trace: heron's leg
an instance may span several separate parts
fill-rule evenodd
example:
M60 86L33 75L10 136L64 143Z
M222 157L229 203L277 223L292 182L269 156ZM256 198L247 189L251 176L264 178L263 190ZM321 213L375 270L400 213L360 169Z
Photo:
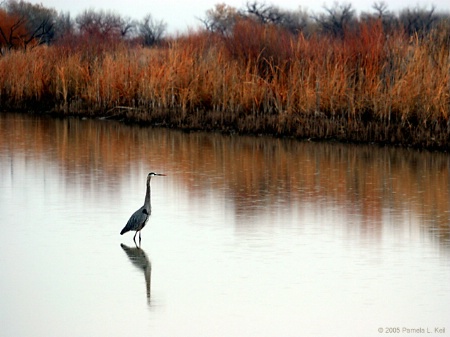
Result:
M141 243L141 233L139 230L139 243Z
M133 238L133 239L136 244L136 240L135 239L138 232L137 230Z

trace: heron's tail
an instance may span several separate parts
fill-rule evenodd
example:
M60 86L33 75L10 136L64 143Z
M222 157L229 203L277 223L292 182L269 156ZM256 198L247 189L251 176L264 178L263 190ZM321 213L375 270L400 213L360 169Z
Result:
M125 226L122 230L121 229L120 235L122 235L130 230Z

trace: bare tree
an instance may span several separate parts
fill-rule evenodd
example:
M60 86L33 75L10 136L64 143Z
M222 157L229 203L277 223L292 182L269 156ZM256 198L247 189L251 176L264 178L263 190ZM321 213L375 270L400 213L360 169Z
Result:
M155 20L151 14L147 14L138 25L138 30L139 34L142 38L144 46L153 46L161 41L166 30L167 25L164 21L160 20Z
M280 22L278 24L294 34L297 34L301 32L306 32L309 24L310 26L310 17L308 12L301 9L294 11L283 11Z
M120 21L120 33L123 38L130 37L131 37L136 30L137 26L137 22L134 20L128 17L124 18L121 18Z
M407 9L400 12L399 19L400 22L403 26L408 34L412 35L416 33L425 33L429 32L437 20L438 17L435 13L435 9L433 6L430 10L422 9L417 7L413 9Z
M25 20L22 18L12 15L11 15L4 10L0 8L0 55L4 55L6 50L10 50L14 48L22 45L21 41L27 36L27 32L25 26Z
M388 5L383 1L377 1L379 2L374 2L372 6L373 12L367 13L369 12L362 12L360 16L360 20L364 22L369 22L375 20L381 20L385 33L391 33L396 28L398 28L398 22L396 18L388 9Z
M313 17L320 26L323 32L330 34L336 37L343 37L345 30L349 24L354 18L354 11L351 4L341 4L335 3L333 7L329 8L325 7L326 14L321 14Z
M36 5L25 1L7 0L5 4L6 11L11 15L21 18L17 23L21 25L24 24L27 31L27 34L21 37L22 41L21 42L25 48L32 42L35 44L50 43L54 38L55 34L54 25L57 15L56 10L45 8L42 4Z
M229 6L225 4L216 4L214 8L207 10L205 18L199 20L204 24L206 29L209 31L222 34L223 35L227 35L231 34L233 28L236 23L239 16L238 11L233 7Z
M123 36L123 21L120 15L111 12L99 11L95 11L91 9L90 10L86 10L76 17L76 21L78 28L81 33L93 36L108 37L119 37Z
M372 6L376 14L376 17L380 19L383 19L387 17L390 17L391 15L387 8L388 8L388 6L384 1L380 1L378 2L374 2L374 4Z
M309 16L306 11L299 10L295 11L289 11L281 9L279 7L255 1L253 2L247 2L246 9L240 12L241 16L253 19L263 24L273 24L282 27L295 34L305 30L309 22Z
M74 34L75 30L75 24L73 19L71 17L69 12L65 13L61 12L57 17L55 21L54 28L55 26L55 40L58 40L64 37L69 36Z
M276 24L280 23L283 19L284 14L282 12L278 7L270 5L266 5L265 3L260 3L256 1L252 2L247 2L245 12L246 16L252 16L261 23L265 24L270 23Z

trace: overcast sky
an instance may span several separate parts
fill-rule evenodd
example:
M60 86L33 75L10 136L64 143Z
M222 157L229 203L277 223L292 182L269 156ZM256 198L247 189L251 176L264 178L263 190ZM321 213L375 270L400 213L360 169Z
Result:
M69 12L73 18L84 10L89 9L102 10L109 10L117 13L124 17L130 17L134 19L142 19L144 15L150 13L155 19L165 21L169 32L173 33L177 31L181 32L185 31L188 27L194 28L202 24L197 18L203 18L207 10L213 8L216 3L223 3L238 8L244 8L247 0L201 0L191 1L169 0L101 0L96 1L86 0L31 0L32 3L41 3L46 7L55 9L58 11ZM299 8L306 9L311 12L321 12L324 6L332 7L335 1L309 0L282 0L274 1L266 0L257 2L268 4L275 4L281 8L294 10ZM388 5L388 9L395 12L406 7L417 7L430 9L433 4L437 11L443 11L450 12L450 0L419 0L415 1L393 0L384 0ZM375 0L354 0L352 1L338 1L338 3L351 3L358 13L362 11L371 11L371 7Z

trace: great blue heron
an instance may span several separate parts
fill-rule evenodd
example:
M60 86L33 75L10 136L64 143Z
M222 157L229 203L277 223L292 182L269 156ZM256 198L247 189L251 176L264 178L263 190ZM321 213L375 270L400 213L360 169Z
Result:
M139 244L141 241L141 234L140 232L146 224L151 213L151 202L150 200L151 196L150 181L153 176L166 176L165 174L161 174L152 172L150 172L147 177L146 192L145 198L144 205L132 214L132 215L125 226L120 233L122 235L129 231L136 231L133 239L136 244L135 237L139 231Z

